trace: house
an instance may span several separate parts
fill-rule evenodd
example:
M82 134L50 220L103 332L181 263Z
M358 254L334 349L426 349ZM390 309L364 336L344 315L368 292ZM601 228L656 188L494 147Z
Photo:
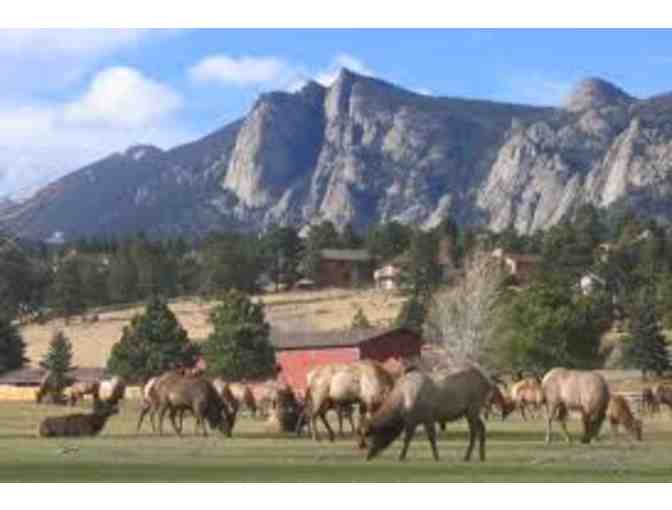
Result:
M399 288L399 281L402 269L401 266L392 262L388 262L374 271L374 280L376 288L382 290L394 290Z
M400 284L400 276L403 270L410 262L409 254L403 254L398 256L379 267L375 270L373 275L376 288L383 290L395 290L399 288ZM450 283L455 280L455 275L459 273L454 262L452 254L452 244L450 238L444 238L439 241L437 256L435 260L441 271L441 278L444 283Z
M358 360L369 359L382 362L391 368L397 366L400 359L420 356L423 341L419 334L404 328L384 329L371 328L366 330L306 333L307 332L275 332L271 334L271 342L276 350L276 360L282 369L283 378L297 391L304 392L306 385L306 377L309 371L318 366L338 362L344 363Z
M373 258L367 250L359 249L324 249L320 251L320 259L317 274L315 279L317 284L322 287L344 287L348 288L357 286L368 283L372 280L373 272Z
M532 274L539 262L539 257L534 255L518 254L506 252L503 249L499 248L492 252L492 256L500 261L504 266L507 271L513 278L516 284L521 285L528 283Z

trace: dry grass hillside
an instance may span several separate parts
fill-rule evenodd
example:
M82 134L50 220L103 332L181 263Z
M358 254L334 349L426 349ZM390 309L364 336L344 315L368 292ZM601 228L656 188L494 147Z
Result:
M348 328L357 309L360 305L366 316L374 325L385 326L395 317L403 299L398 295L372 290L344 290L329 289L317 291L285 292L256 297L265 303L267 318L274 328L290 331L324 331ZM97 322L86 322L78 318L73 318L67 326L61 318L44 324L30 324L22 327L22 333L28 346L27 355L32 365L36 365L43 356L54 331L61 330L69 337L73 344L75 366L104 366L112 346L121 336L123 327L130 323L131 318L142 311L142 307L133 307L120 310L99 312ZM187 299L171 302L170 307L192 339L204 339L211 331L208 315L213 303Z

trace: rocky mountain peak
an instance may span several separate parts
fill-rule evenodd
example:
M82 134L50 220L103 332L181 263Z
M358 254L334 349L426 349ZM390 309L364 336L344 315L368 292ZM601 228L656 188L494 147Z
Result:
M608 106L628 105L636 100L620 88L613 84L602 79L593 77L580 81L573 90L566 102L566 109L577 112L592 109L596 109Z

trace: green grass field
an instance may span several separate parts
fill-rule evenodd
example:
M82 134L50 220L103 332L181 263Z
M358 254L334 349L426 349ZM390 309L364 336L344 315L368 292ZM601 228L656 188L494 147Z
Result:
M466 425L462 422L454 423L442 434L439 449L442 458L439 463L433 462L424 432L420 429L411 447L407 462L399 463L396 459L401 442L394 444L376 460L367 463L351 438L316 444L312 440L268 433L263 422L241 417L231 440L214 433L206 438L193 435L193 421L188 417L185 422L186 436L181 439L174 435L167 420L165 430L170 433L163 437L153 434L148 424L140 434L135 433L138 402L126 401L119 415L112 418L101 435L92 439L45 439L37 437L37 427L42 417L71 411L64 408L16 402L0 402L0 481L65 482L235 481L263 482L268 481L301 482L481 481L485 482L672 481L668 450L672 444L672 420L666 415L645 422L644 443L632 444L624 438L615 443L603 428L601 442L587 446L577 442L569 446L557 434L555 443L548 447L543 444L544 432L543 420L521 422L518 418L505 422L497 420L487 422L488 434L487 461L466 463L460 460L466 446ZM578 433L578 422L572 422L571 431Z

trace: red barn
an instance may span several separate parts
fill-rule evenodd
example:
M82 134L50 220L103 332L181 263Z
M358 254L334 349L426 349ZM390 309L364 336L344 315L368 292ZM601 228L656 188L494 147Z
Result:
M420 356L422 341L421 337L412 331L402 328L393 329L371 329L345 332L305 333L278 332L273 334L271 340L276 350L276 361L282 368L281 377L297 391L302 393L305 389L307 373L317 366L338 362L349 362L357 360L368 359L395 364L399 359Z

